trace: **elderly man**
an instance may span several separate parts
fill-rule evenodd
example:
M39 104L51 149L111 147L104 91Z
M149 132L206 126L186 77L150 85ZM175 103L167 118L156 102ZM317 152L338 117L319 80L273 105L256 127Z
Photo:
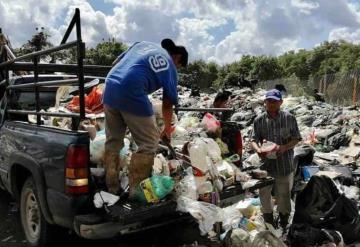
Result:
M282 102L282 96L279 90L273 89L266 93L265 102L266 111L255 119L254 124L254 128L252 138L252 147L262 159L264 163L263 167L269 174L275 178L275 197L277 202L280 219L280 225L284 230L288 223L289 215L291 211L291 192L293 184L293 174L294 170L293 157L294 153L293 148L301 139L301 137L295 117L289 113L280 109ZM274 225L272 200L271 195L273 185L260 189L260 198L265 221L270 224ZM265 152L260 146L266 142L271 142L275 143L273 150L277 154L272 156Z

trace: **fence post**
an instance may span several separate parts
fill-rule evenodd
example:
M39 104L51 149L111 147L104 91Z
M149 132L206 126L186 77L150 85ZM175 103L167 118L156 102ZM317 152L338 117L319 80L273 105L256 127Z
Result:
M352 98L352 104L355 105L357 101L357 73L354 73L353 83Z
M329 75L325 74L324 79L323 88L323 92L321 92L325 95L326 95L328 80L328 76Z

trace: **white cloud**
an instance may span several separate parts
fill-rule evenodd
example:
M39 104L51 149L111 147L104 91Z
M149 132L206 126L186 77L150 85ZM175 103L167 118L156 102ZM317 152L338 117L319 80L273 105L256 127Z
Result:
M360 29L352 30L350 28L344 27L343 28L339 28L335 29L332 30L329 35L329 39L330 41L337 40L345 40L352 43L359 44L360 44Z
M299 8L300 12L301 12L305 14L310 14L312 10L319 8L319 3L311 1L301 0L291 0L291 3L294 7Z
M13 0L11 1L0 1L0 24L3 29L3 32L9 36L14 46L19 46L27 41L35 31L35 27L45 27L50 29L55 25L57 21L61 21L61 15L59 15L68 5L70 1L69 0L55 1L57 0L42 1L30 0L26 1L18 0Z
M57 43L60 41L56 38L59 36L62 36L65 32L74 14L74 9L79 8L80 9L81 23L82 39L87 42L88 45L93 46L97 43L103 39L107 40L111 37L108 28L106 20L106 15L100 11L94 10L90 4L85 1L79 0L74 0L70 5L69 3L66 14L65 23L59 27L58 33L54 33L54 38L52 39L53 43ZM75 30L77 29L73 29L71 38L74 38Z
M88 46L94 46L103 39L112 38L130 44L136 41L146 40L156 42L160 42L163 38L168 37L187 47L191 59L203 59L225 63L240 59L242 55L247 54L260 55L258 54L276 55L289 50L297 50L300 46L308 49L328 38L329 40L342 39L359 43L360 4L355 1L349 0L269 0L262 1L252 0L140 0L103 0L103 4L110 3L115 4L115 8L107 14L95 9L85 0L14 0L10 1L0 1L0 23L5 33L9 35L14 46L19 46L31 38L35 31L35 27L44 26L52 36L51 41L56 44L60 41L74 12L75 7L80 8L82 20L82 37Z

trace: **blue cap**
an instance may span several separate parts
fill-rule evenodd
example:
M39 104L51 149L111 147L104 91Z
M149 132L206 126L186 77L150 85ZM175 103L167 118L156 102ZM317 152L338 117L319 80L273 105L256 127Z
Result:
M279 101L283 100L282 99L282 95L280 91L276 89L272 89L268 91L267 90L265 97L265 99L273 99Z

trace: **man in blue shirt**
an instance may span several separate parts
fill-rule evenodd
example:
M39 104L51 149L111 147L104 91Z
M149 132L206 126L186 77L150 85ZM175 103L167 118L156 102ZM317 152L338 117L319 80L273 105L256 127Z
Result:
M173 106L177 104L177 82L178 80L177 69L187 65L188 55L186 49L182 46L176 46L172 40L168 39L164 39L161 43L161 47L154 43L148 42L137 42L115 60L114 65L112 69L107 76L103 99L106 123L105 128L106 133L105 154L106 184L110 192L116 193L119 186L118 176L119 166L119 151L123 146L123 140L128 127L138 147L138 151L132 155L129 170L129 178L130 196L133 196L135 187L144 179L150 176L156 150L158 146L159 137L166 137L170 139ZM152 105L148 97L148 95L161 88L163 89L163 99L162 108L165 126L160 134L157 128Z

